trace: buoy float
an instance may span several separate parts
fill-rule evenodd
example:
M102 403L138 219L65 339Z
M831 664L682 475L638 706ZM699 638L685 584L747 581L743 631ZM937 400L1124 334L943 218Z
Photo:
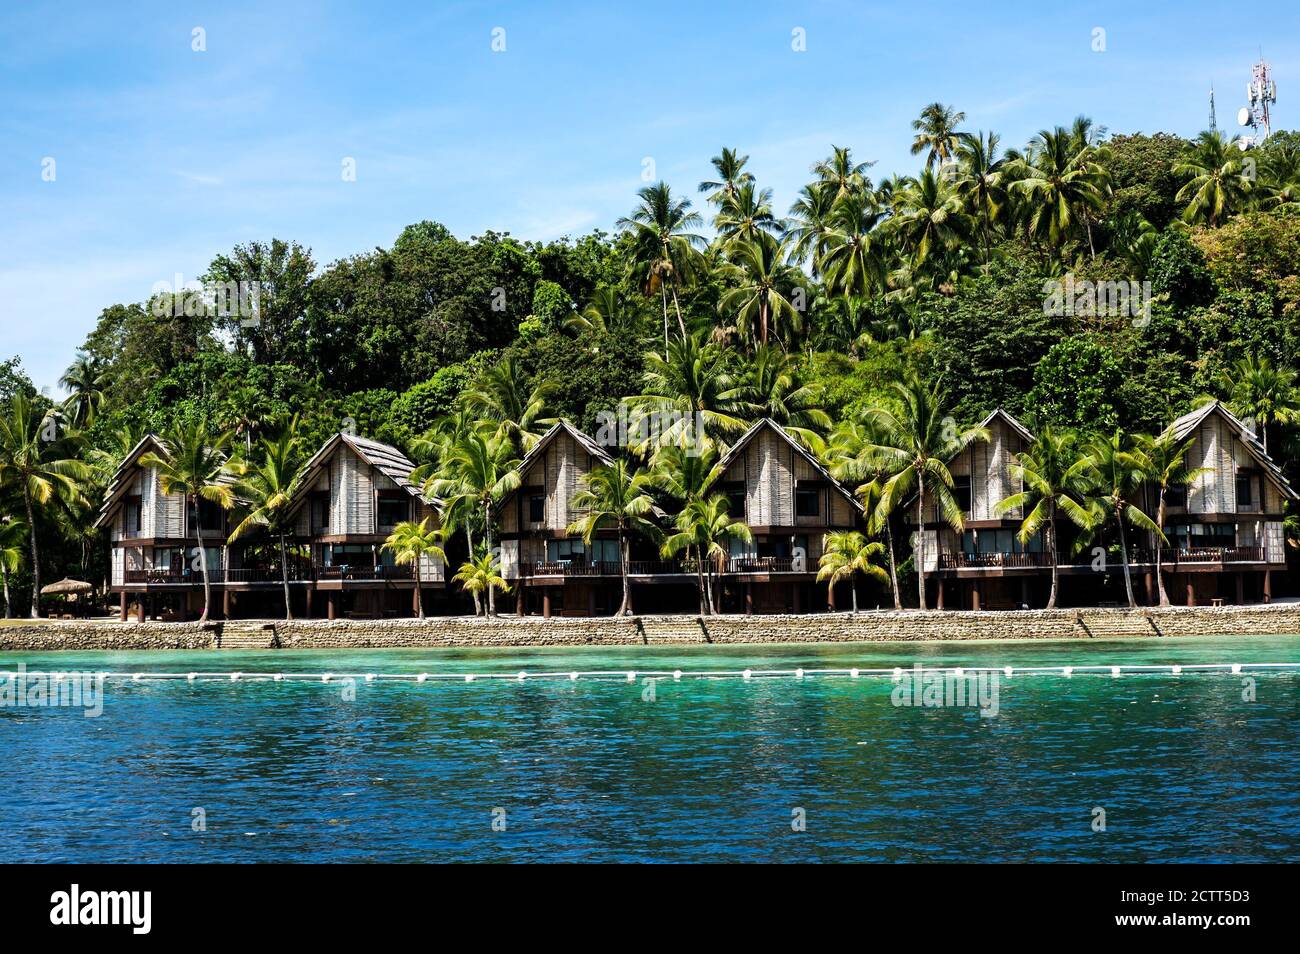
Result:
M366 682L372 682L376 679L375 674L366 674L365 679Z
M859 678L859 671L856 667L850 670L850 677L854 679Z
M682 676L682 670L675 670L673 674L674 680L680 680Z
M1179 675L1182 671L1182 667L1178 665L1173 665L1171 668L1171 674L1175 675Z
M420 673L417 677L417 682L423 683L423 682L427 681L428 677L428 673Z
M743 671L742 676L745 681L750 681L752 677L752 671L748 669Z
M1068 666L1062 668L1062 674L1066 677L1072 677L1073 668Z
M241 674L237 672L230 674L230 681L237 681L241 678Z
M1120 666L1111 666L1111 673L1112 677L1119 677L1121 673Z

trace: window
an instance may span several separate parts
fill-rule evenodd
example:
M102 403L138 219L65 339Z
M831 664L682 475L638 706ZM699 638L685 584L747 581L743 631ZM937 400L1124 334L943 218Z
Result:
M953 494L962 513L969 513L971 509L971 477L967 475L954 475L953 479L954 483Z
M329 530L329 495L327 491L323 493L315 493L311 494L309 509L311 529L311 533L323 533Z
M1252 505L1252 487L1254 472L1250 470L1238 470L1236 477L1236 500L1238 508Z
M123 530L125 536L136 536L142 531L142 506L140 497L134 497L126 499L123 512Z
M728 498L728 515L734 519L744 519L746 510L745 504L746 498L746 492L743 484L731 483L720 485L720 491Z
M221 532L224 528L225 511L220 505L212 501L200 499L198 503L198 518L201 529L206 532Z
M795 500L796 517L814 517L819 516L821 492L820 488L809 488L801 487L796 489Z
M545 519L545 496L541 494L533 494L528 497L529 517L529 522L534 523L542 523Z
M582 539L547 540L547 562L584 562L586 558L586 549Z
M378 525L381 530L392 529L400 523L409 520L409 500L403 495L402 497L385 495L380 497L378 504Z
M1188 489L1186 484L1172 484L1166 488L1165 498L1167 507L1185 508L1187 504Z

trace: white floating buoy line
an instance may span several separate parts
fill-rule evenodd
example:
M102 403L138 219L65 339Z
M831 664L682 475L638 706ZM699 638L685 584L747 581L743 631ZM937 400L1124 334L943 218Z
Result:
M1280 662L1176 664L1081 664L1050 666L992 666L880 667L713 670L630 670L475 672L346 673L342 672L315 673L227 671L192 671L181 673L138 671L109 671L93 672L24 670L23 678L46 678L56 683L69 678L97 677L106 681L152 682L183 681L191 684L211 682L271 683L304 682L338 684L347 681L371 683L408 682L412 683L498 681L620 681L631 683L639 678L659 680L730 679L752 682L762 679L789 678L798 681L820 678L886 677L897 683L906 675L948 675L960 679L980 675L995 675L1008 679L1017 676L1062 676L1067 678L1085 674L1110 675L1162 674L1176 676L1195 673L1240 675L1244 672L1289 671L1300 672L1300 661ZM0 681L10 681L20 676L16 671L0 671Z

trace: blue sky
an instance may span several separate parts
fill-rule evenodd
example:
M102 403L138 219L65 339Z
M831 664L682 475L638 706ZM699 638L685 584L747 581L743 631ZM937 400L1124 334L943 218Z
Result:
M1259 4L1237 17L1219 3L1023 3L549 3L140 3L127 12L99 3L9 3L0 9L0 357L18 354L38 385L52 387L105 305L147 299L154 283L200 275L214 255L244 241L282 237L310 246L320 264L391 241L408 222L434 218L463 238L492 229L539 241L604 228L632 207L647 157L658 175L691 194L724 143L751 154L751 168L783 212L831 143L851 145L859 158L878 161L873 174L913 170L909 121L931 100L948 102L967 112L967 129L996 129L1010 146L1084 111L1113 132L1168 130L1190 136L1206 125L1208 85L1215 83L1221 126L1231 127L1261 45L1279 84L1275 128L1290 128L1300 103L1300 6ZM341 177L345 156L356 161L356 182ZM505 29L505 52L491 50L496 27ZM206 52L192 50L194 28L205 32ZM1105 52L1092 51L1096 27L1105 29ZM806 51L791 49L794 29L804 30ZM54 158L55 181L41 179L45 158Z

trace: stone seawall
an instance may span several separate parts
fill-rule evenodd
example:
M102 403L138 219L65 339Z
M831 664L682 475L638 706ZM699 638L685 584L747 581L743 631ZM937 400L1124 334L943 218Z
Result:
M216 648L221 626L212 622L203 627L196 623L125 623L94 621L63 621L0 626L0 650L40 651L53 650L154 650L209 649Z
M959 612L955 611L866 612L855 615L764 616L597 618L518 618L507 616L491 620L470 617L374 620L310 620L189 624L90 622L54 622L0 627L0 650L185 649L233 648L340 649L456 646L481 647L600 645L744 644L749 643L1011 639L1116 638L1300 634L1300 603L1267 606Z

